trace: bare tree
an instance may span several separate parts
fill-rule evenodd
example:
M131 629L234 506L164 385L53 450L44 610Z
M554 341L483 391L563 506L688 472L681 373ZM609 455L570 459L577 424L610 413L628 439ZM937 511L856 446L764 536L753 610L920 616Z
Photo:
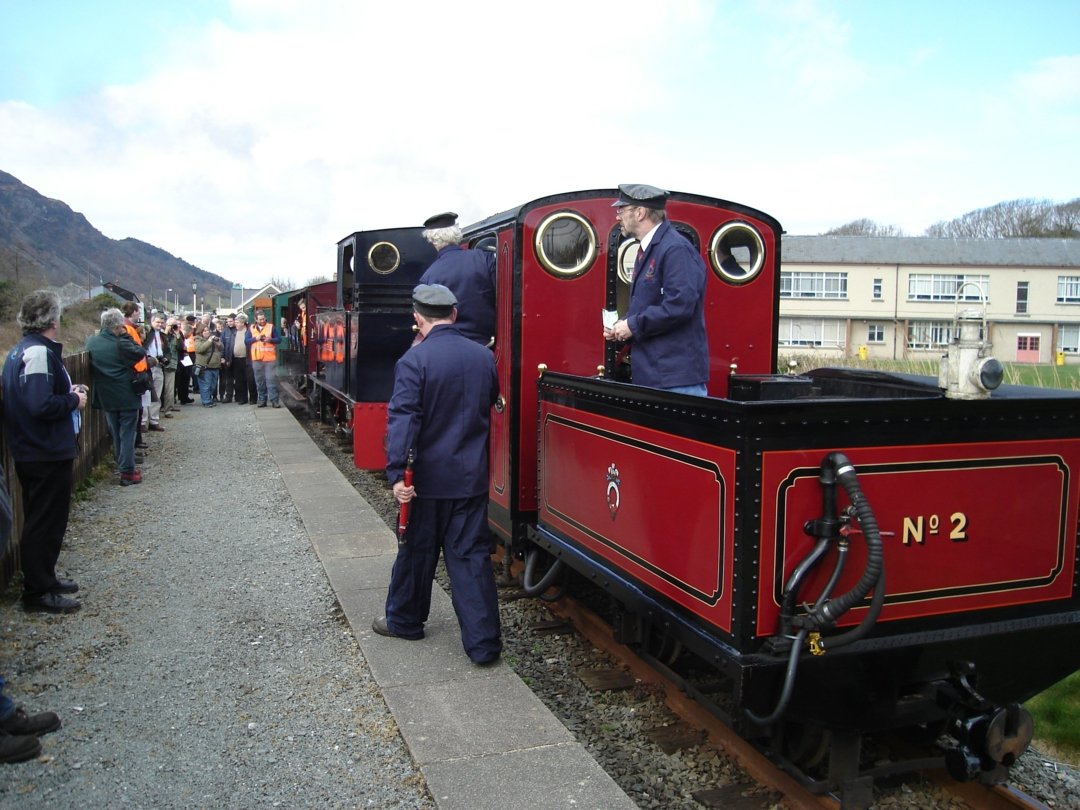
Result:
M902 229L893 225L879 225L870 219L862 218L850 222L827 231L822 235L829 236L863 236L886 237L897 237L904 236Z
M276 277L272 277L268 283L276 287L282 292L295 289L295 285L291 278Z
M307 282L306 286L311 286L328 282L334 280L325 275L317 275L310 278Z
M1026 238L1055 237L1080 238L1080 197L1064 204L1055 204L1048 200L1022 199L1002 202L990 207L976 210L949 221L932 224L926 231L927 236L949 238Z

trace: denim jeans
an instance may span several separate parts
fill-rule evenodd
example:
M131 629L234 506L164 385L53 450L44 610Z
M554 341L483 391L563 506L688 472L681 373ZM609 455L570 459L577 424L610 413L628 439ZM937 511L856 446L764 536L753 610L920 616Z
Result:
M0 720L6 720L14 712L16 707L14 703L3 691L5 684L4 678L0 675Z
M271 404L279 402L276 374L276 362L254 361L250 364L253 369L257 392L257 400L259 404L267 403L268 399Z
M206 367L202 369L199 378L201 399L204 406L210 405L213 401L218 389L218 381L219 369Z
M706 384L696 384L698 385L679 386L663 389L671 392L684 394L703 397L708 397Z
M105 411L105 417L108 428L113 440L114 456L118 467L118 471L122 473L132 473L135 468L135 458L134 447L136 438L139 416L138 408L129 410Z

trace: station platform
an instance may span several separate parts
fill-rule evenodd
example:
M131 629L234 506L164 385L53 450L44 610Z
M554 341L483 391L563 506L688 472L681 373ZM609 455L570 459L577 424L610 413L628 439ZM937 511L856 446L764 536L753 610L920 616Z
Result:
M287 409L259 409L255 416L310 540L374 677L437 806L449 810L506 810L567 807L618 810L637 806L504 662L483 669L471 663L461 648L458 625L448 595L436 585L424 640L409 641L379 636L371 629L372 618L383 615L387 587L398 544L393 532L321 451Z

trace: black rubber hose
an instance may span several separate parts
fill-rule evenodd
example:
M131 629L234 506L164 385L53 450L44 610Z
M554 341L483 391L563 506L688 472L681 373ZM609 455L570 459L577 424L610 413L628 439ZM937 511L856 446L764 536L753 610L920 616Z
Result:
M882 576L883 570L883 554L879 528L874 515L858 483L854 468L843 453L835 452L827 456L827 461L835 467L837 478L845 489L861 525L867 547L867 562L860 580L850 591L811 610L809 617L820 627L831 626L841 616L864 599Z
M792 622L795 612L796 603L799 587L806 575L828 549L831 542L831 538L820 538L811 552L803 559L792 573L785 585L780 613L780 620L781 624L778 635L789 636L793 632Z
M789 655L782 692L780 697L774 709L768 716L762 717L748 709L744 712L752 721L760 725L765 726L772 724L784 714L793 692L801 649L809 631L805 628L800 630L792 645Z
M556 559L540 581L533 584L532 580L535 574L535 569L541 550L534 546L527 554L525 568L522 579L522 590L528 597L535 597L541 595L551 586L562 569L562 561Z

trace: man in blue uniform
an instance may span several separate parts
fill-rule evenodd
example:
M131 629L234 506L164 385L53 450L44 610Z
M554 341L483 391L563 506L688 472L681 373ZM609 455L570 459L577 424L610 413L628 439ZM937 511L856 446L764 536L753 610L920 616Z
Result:
M468 338L487 346L495 334L496 322L495 271L496 255L488 250L469 250L462 247L463 234L456 222L458 214L447 212L430 217L425 222L423 236L438 251L438 256L421 277L420 283L427 285L440 284L450 289L458 302L457 328Z
M668 193L651 185L619 185L620 196L613 205L624 236L639 239L640 247L634 270L629 307L625 318L603 331L608 341L629 341L631 345L632 380L635 384L706 397L709 374L709 357L704 318L705 265L701 257L688 240L676 231L666 219L665 208Z
M384 617L375 618L372 627L378 634L412 640L423 638L430 608L433 579L441 550L451 582L453 605L460 625L463 648L473 663L486 664L495 661L501 652L500 624L487 520L488 474L488 435L491 409L499 393L493 353L463 335L455 323L455 296L443 285L420 285L413 290L414 319L424 340L405 353L396 365L394 387L388 408L387 476L397 502L410 504L409 521L393 567ZM413 486L405 486L404 473L411 452L413 459Z

